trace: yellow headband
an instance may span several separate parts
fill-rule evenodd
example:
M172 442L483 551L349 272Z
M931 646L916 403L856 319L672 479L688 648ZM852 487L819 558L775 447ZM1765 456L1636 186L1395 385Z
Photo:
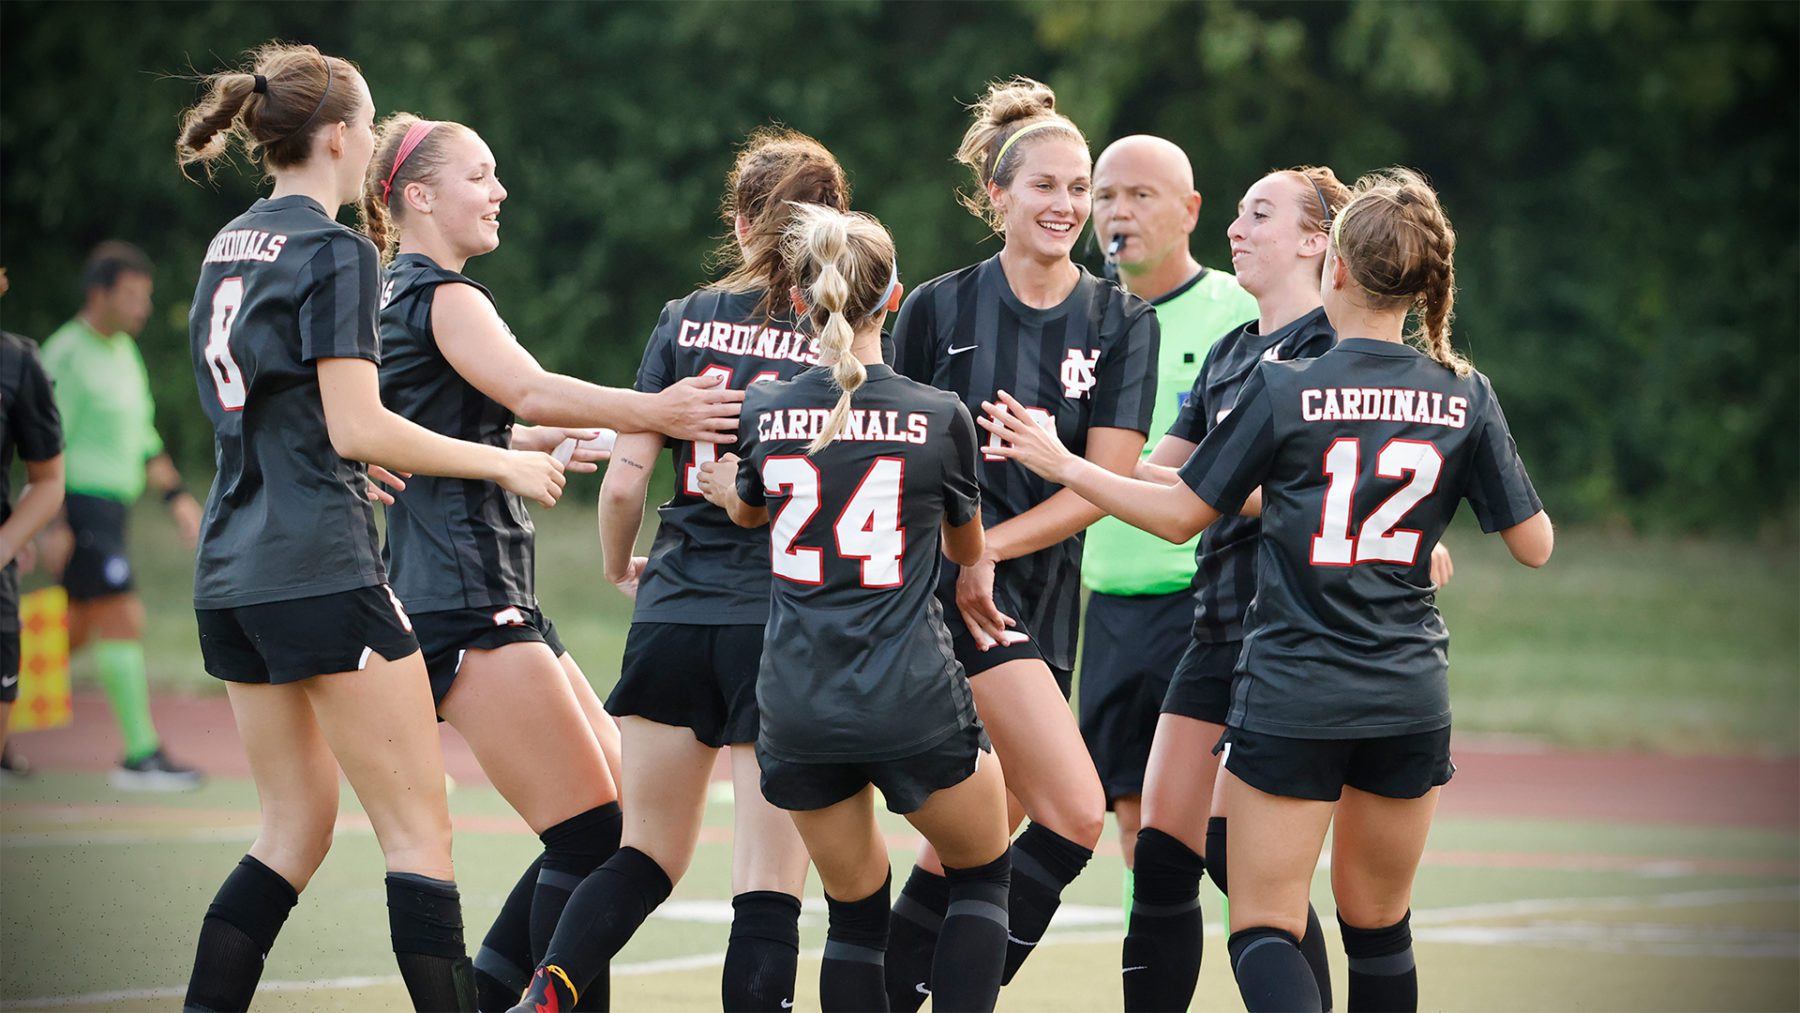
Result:
M1026 135L1041 129L1053 127L1067 126L1060 118L1049 118L1030 124L1015 131L1002 146L993 163L989 176L990 181L994 179L1007 153L1015 142Z

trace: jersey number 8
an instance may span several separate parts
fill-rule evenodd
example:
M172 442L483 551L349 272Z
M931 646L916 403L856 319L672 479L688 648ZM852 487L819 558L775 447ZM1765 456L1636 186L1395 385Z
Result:
M241 370L230 352L229 339L244 299L244 284L241 276L224 278L219 283L213 296L208 339L204 351L204 357L222 407L227 411L239 411L245 406L247 389Z
M1386 562L1416 565L1421 531L1394 528L1410 510L1436 489L1443 464L1442 454L1429 442L1400 439L1389 440L1377 455L1377 476L1396 479L1411 473L1411 479L1367 517L1355 538L1350 535L1355 484L1359 471L1360 440L1345 437L1334 440L1324 456L1324 471L1330 481L1323 502L1321 531L1312 538L1310 562L1316 566L1347 566L1367 562Z
M832 526L839 558L861 560L861 585L865 588L891 588L901 586L901 561L905 546L905 531L900 525L904 459L880 456L873 462ZM772 568L775 575L798 584L819 585L823 583L823 549L794 544L819 510L822 477L816 464L805 456L782 455L769 457L761 470L767 492L789 496L771 522Z

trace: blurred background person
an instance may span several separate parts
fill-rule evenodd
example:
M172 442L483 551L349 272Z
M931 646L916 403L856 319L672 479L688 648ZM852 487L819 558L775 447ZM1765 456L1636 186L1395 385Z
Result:
M55 405L62 417L68 494L63 517L66 526L53 541L52 553L69 597L69 645L71 656L90 645L99 680L120 725L125 753L109 779L114 787L131 790L191 790L203 783L201 773L173 761L164 753L150 713L143 642L145 611L135 589L126 536L130 508L150 486L168 508L184 543L195 546L202 508L188 492L154 425L154 404L144 363L136 342L152 310L152 263L142 250L122 241L105 241L92 250L82 271L83 306L75 317L52 334L43 345L43 363L54 382Z

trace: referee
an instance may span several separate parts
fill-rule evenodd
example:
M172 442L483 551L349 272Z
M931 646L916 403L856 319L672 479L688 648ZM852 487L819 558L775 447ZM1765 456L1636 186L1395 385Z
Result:
M1163 698L1176 664L1191 641L1196 538L1176 546L1108 516L1089 528L1081 578L1091 594L1086 614L1078 708L1080 729L1101 777L1109 808L1115 812L1127 874L1124 896L1128 899L1146 765ZM1093 216L1097 240L1110 251L1117 242L1116 265L1122 287L1154 305L1162 329L1157 390L1151 433L1167 431L1190 392L1208 349L1218 337L1257 315L1257 304L1229 273L1201 266L1188 248L1202 202L1188 157L1176 144L1157 136L1135 135L1116 140L1100 155L1094 173ZM1148 458L1155 448L1151 440L1141 454Z
M187 491L154 426L154 407L144 363L135 339L152 311L152 264L142 250L125 242L107 241L92 251L82 271L84 302L79 314L52 334L42 348L43 365L54 381L54 398L64 426L67 487L65 519L72 544L61 577L69 597L70 651L91 645L100 681L121 727L126 753L109 780L120 789L174 791L197 789L202 780L200 773L175 763L164 754L150 715L143 643L145 612L136 592L125 542L129 508L151 485L169 509L187 546L195 546L202 510Z

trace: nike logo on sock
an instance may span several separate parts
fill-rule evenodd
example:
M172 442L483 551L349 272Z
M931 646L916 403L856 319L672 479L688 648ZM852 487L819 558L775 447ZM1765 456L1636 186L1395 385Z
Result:
M924 982L920 982L915 985L916 992L922 995L930 995L930 990Z
M960 347L952 346L947 347L947 354L951 355L955 355L972 350L980 346L977 344Z
M1138 966L1123 967L1121 973L1128 973L1139 970L1149 969L1147 965L1136 965Z
M1021 939L1008 932L1007 938L1009 942L1020 945L1030 947L1035 947L1039 941L1029 941Z
M794 1000L791 998L787 998L780 1001L780 1008L785 1009L792 1009L794 1006Z

